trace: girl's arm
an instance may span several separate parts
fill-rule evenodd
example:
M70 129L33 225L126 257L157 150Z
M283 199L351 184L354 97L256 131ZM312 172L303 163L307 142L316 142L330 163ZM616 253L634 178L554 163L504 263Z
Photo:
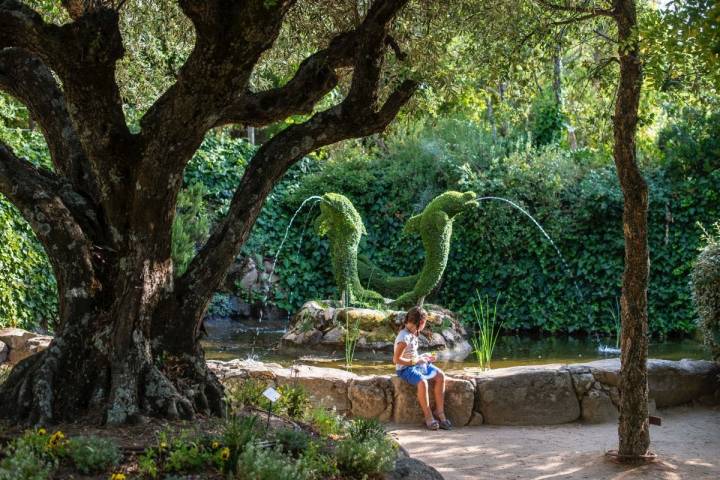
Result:
M398 342L395 346L393 358L393 363L396 365L412 366L416 364L416 362L411 361L403 359L401 357L407 345L405 342Z

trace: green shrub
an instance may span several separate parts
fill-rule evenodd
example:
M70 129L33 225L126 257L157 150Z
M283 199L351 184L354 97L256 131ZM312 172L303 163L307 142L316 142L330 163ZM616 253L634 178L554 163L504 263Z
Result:
M49 447L50 436L42 429L38 431L27 431L20 437L15 439L9 443L4 452L5 456L0 462L0 480L44 480L49 478L58 464L54 449Z
M38 454L31 446L20 444L8 450L8 456L0 462L0 480L45 480L50 478L51 473L56 466L54 462Z
M267 407L268 400L262 394L268 386L264 383L255 379L247 379L232 384L226 388L226 401L233 412L238 412L247 406L259 408Z
M97 473L104 471L118 464L123 457L117 445L111 440L93 436L79 436L69 440L66 447L66 455L71 459L77 470L84 474Z
M247 446L249 445L257 438L256 425L258 421L258 417L254 415L245 417L240 417L232 414L223 426L222 441L224 453L221 457L223 471L228 472L236 469L240 456Z
M303 468L303 464L292 459L281 452L276 450L264 449L256 444L250 444L240 455L236 471L237 479L242 480L303 480L311 477L309 473Z
M322 480L335 478L339 477L340 473L338 469L337 462L333 452L325 445L319 442L313 441L308 444L305 451L301 453L298 462L299 467L307 473L309 479L314 480Z
M372 439L384 439L386 436L386 431L384 425L378 420L374 418L356 418L351 421L348 426L348 431L349 437L359 442L363 442Z
M537 146L544 146L556 142L562 134L564 128L565 120L561 107L554 95L553 90L547 89L538 96L533 103L530 115L530 125L533 144Z
M295 457L297 457L308 448L310 441L310 436L305 432L301 430L288 429L280 429L274 432L274 436L277 443L282 449L283 451L288 453Z
M307 413L310 406L310 401L307 392L303 386L299 385L283 385L276 388L281 395L275 407L278 411L287 414L290 418L297 419L302 419Z
M710 349L715 360L720 361L720 223L716 223L714 234L706 234L705 238L707 243L698 256L693 268L691 276L691 284L693 292L693 299L696 306L699 319L699 324L706 344Z
M308 421L317 431L321 436L337 435L343 432L344 426L345 428L344 421L335 412L322 407L314 407L308 414Z
M157 453L155 449L149 448L144 451L138 458L138 470L141 475L154 479L158 477L159 471L159 467L157 461Z
M344 478L363 479L378 476L393 469L397 456L396 445L385 438L371 438L361 441L352 438L348 438L338 443L335 453L339 470Z

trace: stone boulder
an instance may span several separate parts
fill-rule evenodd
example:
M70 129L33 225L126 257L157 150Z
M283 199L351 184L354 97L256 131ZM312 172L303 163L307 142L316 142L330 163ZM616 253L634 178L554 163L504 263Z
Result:
M656 406L660 408L684 404L704 396L713 394L720 386L718 379L720 372L720 364L709 361L692 361L688 360L674 361L651 359L648 363L650 398L654 399Z
M309 397L314 404L318 404L326 408L334 409L341 414L349 413L351 405L348 395L348 388L352 380L356 379L357 375L342 370L302 365L276 371L277 385L301 385L307 392Z
M405 312L388 310L377 310L365 308L343 308L337 301L308 301L291 320L291 326L281 340L280 348L287 351L295 351L308 345L333 351L344 349L347 325L351 325L359 330L359 335L356 345L356 352L385 352L389 355L392 351L395 337L403 323ZM465 338L466 331L451 311L432 305L426 305L429 315L427 326L421 335L419 341L421 349L432 349L451 356L455 359L464 359L470 352L469 344Z
M582 420L590 424L609 423L616 422L620 416L617 408L613 403L609 395L602 390L594 388L588 391L586 395L582 397L581 404L582 416Z
M351 416L355 417L370 418L375 418L383 422L387 422L391 421L393 412L393 384L390 376L368 376L366 377L361 377L351 380L348 389L348 396L351 407L350 412Z
M473 382L465 379L446 377L445 409L446 417L456 426L466 426L470 421L472 416L475 397L475 388ZM417 387L411 385L394 375L392 381L394 392L393 421L400 424L412 424L423 423L424 418L417 399ZM431 409L436 408L431 384L429 393Z
M11 363L16 363L26 358L47 348L54 337L38 334L17 328L0 329L0 342L6 345L7 349L6 354L7 361Z
M399 457L395 464L395 467L393 471L383 476L383 480L443 480L442 475L434 468L419 460L409 457Z
M580 406L573 385L570 372L551 366L539 367L514 367L485 372L475 378L477 386L476 410L482 413L485 423L496 425L545 425L567 423L577 420L581 415Z
M0 364L4 362L5 362L9 355L9 349L7 345L4 342L0 341Z
M658 408L680 405L714 393L720 386L718 378L720 374L720 365L714 362L699 360L685 360L675 361L655 359L648 359L648 370L649 397L654 400ZM620 378L620 359L610 359L591 362L586 365L590 370L595 380L607 386L618 387Z

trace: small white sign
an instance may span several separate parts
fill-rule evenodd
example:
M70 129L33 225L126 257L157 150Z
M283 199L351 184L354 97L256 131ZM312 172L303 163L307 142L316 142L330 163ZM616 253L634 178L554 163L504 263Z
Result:
M263 393L264 396L273 403L277 401L280 397L281 396L279 392L273 388L269 386Z

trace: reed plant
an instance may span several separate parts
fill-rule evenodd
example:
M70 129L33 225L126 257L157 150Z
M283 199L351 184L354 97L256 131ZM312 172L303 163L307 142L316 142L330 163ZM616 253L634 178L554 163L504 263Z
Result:
M493 307L491 309L488 296L482 298L476 290L477 304L472 306L473 314L473 325L474 333L470 338L474 353L479 364L482 369L489 369L494 349L504 322L498 322L497 315L497 308L500 295L496 297Z

